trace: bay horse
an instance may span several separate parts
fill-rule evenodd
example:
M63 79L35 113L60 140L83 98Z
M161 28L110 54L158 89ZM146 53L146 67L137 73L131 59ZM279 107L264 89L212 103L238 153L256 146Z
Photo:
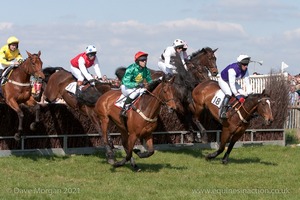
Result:
M10 107L17 113L19 122L18 127L18 131L14 136L16 140L20 140L20 138L23 128L23 122L24 114L19 105L19 104L23 103L28 106L35 107L36 115L35 121L30 126L31 129L34 130L36 125L39 121L39 117L40 107L38 103L34 99L31 94L32 88L30 81L30 77L33 76L38 79L44 79L45 77L42 71L42 65L43 63L40 58L41 53L40 51L36 54L32 54L26 51L28 56L18 67L13 68L6 79L7 79L2 86L2 90L3 94L6 104Z
M115 105L116 102L121 95L121 90L112 90L105 93L99 98L95 106L95 111L100 121L104 143L106 150L107 161L115 167L119 167L124 165L128 160L135 171L140 171L132 156L133 151L141 158L147 158L154 154L153 139L152 132L157 128L157 117L160 111L161 105L165 105L172 110L176 109L176 106L173 95L173 87L172 83L174 80L174 76L169 80L163 76L162 79L158 79L149 84L146 91L134 104L132 110L127 111L127 118L120 116L120 108ZM120 131L122 140L122 144L126 152L126 157L120 161L115 161L114 153L108 144L107 131L110 120L114 122ZM143 153L133 149L137 139L145 139L148 151L144 152Z
M250 125L249 121L254 117L254 113L256 112L263 117L266 124L268 125L273 122L273 117L271 107L271 101L269 95L264 91L259 94L252 94L247 97L244 103L239 103L236 99L234 104L231 109L229 109L227 113L228 119L221 121L219 118L219 108L211 102L215 98L215 94L220 90L220 88L217 82L212 80L208 80L204 82L199 84L195 88L192 93L193 98L193 102L190 106L191 110L193 110L193 120L197 125L199 129L205 129L202 125L199 120L199 118L204 108L208 109L215 119L221 123L222 127L221 142L218 150L206 156L207 160L213 159L223 152L225 148L227 142L229 142L228 148L222 160L222 164L227 164L230 152L238 139L243 135L245 131Z
M68 71L63 68L58 68L54 67L53 70L49 69L47 71L52 73L49 78L43 93L45 100L51 103L56 101L56 100L61 98L65 101L67 105L74 109L78 109L83 114L89 117L95 127L100 134L100 126L93 110L96 102L99 97L104 93L111 90L111 83L104 83L96 81L95 87L87 87L87 91L83 94L87 94L87 97L84 99L78 99L75 94L71 93L65 89L69 84L76 81L75 77Z
M209 47L205 47L201 49L194 52L190 55L188 60L186 62L187 68L200 82L209 79L209 75L216 77L218 73L218 70L216 62L217 58L216 59L215 52L219 49L217 48L213 50L213 49Z

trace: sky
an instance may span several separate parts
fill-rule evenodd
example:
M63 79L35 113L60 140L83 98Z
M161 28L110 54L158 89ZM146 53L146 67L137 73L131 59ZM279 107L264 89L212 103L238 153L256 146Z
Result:
M287 72L293 75L300 74L299 62L300 48L300 2L293 0L253 0L249 1L233 0L146 0L142 1L134 0L111 0L107 1L99 0L51 0L47 1L35 0L24 0L13 3L9 1L1 2L0 39L0 46L5 45L9 36L16 36L20 41L19 48L23 57L27 57L26 51L36 53L40 50L44 68L50 66L54 67L59 66L70 71L70 60L78 54L84 52L86 46L93 44L98 50L97 54L100 64L102 74L114 78L115 70L122 65L126 67L134 62L134 54L139 51L143 51L149 53L147 66L152 69L158 70L157 63L159 57L165 48L171 45L175 39L185 40L188 44L188 55L204 47L210 47L216 50L217 63L219 71L235 61L239 54L249 55L253 61L248 67L250 74L255 71L262 74L266 74L272 71L279 72L283 61L288 65ZM263 61L261 66L258 61Z

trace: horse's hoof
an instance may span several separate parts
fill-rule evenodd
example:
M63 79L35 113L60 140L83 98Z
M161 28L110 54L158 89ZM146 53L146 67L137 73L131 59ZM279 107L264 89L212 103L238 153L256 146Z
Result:
M20 141L21 138L19 133L17 133L14 135L14 139L17 141Z
M123 164L119 162L116 162L114 163L113 164L114 167L119 167L123 166Z
M227 163L228 165L228 160L222 160L222 164L226 165Z
M135 169L134 167L135 172L141 172L142 170L142 169L136 166Z
M35 131L36 129L36 122L32 122L30 125L30 130Z
M206 161L209 161L213 158L211 157L210 157L209 155L205 157Z
M113 165L115 164L115 159L109 158L107 160L108 164Z
M140 149L133 149L133 152L138 155L141 151Z

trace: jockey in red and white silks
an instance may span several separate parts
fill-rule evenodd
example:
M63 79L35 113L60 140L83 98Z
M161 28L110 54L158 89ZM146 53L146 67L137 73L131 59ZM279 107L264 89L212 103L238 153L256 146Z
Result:
M94 80L98 78L101 78L102 76L99 65L98 59L96 55L97 51L96 47L92 45L88 45L90 46L86 47L86 51L77 55L77 56L70 61L71 63L71 73L76 77L78 86L82 85L84 78L86 78L92 85L94 81ZM91 67L93 67L96 74L96 76L91 75L88 71L87 69Z

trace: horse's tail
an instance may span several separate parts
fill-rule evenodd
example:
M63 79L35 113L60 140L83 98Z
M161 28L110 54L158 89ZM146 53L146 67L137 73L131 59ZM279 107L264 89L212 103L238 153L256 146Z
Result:
M122 67L122 66L118 68L117 68L115 72L115 74L120 81L121 81L125 73L126 69L126 67Z

